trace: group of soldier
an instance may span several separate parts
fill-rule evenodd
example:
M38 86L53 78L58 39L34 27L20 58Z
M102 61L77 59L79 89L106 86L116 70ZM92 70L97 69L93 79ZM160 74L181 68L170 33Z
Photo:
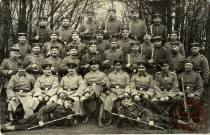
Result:
M198 102L202 102L202 95L206 86L208 86L209 74L209 68L208 61L204 56L200 54L200 43L194 43L190 44L191 55L186 58L184 45L178 39L178 35L177 31L172 31L167 34L165 26L161 24L161 14L154 14L153 19L153 24L148 28L144 21L139 19L139 11L135 9L131 11L132 18L128 26L123 26L121 21L116 18L116 9L108 9L108 18L101 26L97 26L94 20L95 13L91 10L86 12L87 21L81 24L77 31L69 26L70 22L66 16L61 19L61 26L56 30L51 30L47 28L47 17L39 17L39 26L33 31L31 40L33 44L29 45L26 33L19 33L18 38L19 42L11 47L9 58L5 59L1 64L0 71L4 76L4 87L1 93L6 93L8 119L13 123L6 124L2 127L4 131L15 130L21 130L28 126L16 126L20 124L29 124L30 126L36 124L43 126L46 121L66 116L69 109L71 110L69 114L75 113L80 115L68 118L73 120L72 125L78 125L78 120L82 118L82 123L87 123L93 112L97 113L99 127L103 127L104 117L106 126L111 125L115 113L119 116L117 122L118 126L122 126L128 123L135 126L132 120L125 118L133 118L139 121L146 121L150 126L159 125L166 127L172 123L171 119L175 106L184 99L182 98L192 99Z

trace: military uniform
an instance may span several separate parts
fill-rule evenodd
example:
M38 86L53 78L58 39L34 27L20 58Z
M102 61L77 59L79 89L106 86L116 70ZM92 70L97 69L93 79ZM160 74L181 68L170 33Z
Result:
M32 42L39 42L43 44L46 42L49 42L50 40L50 34L51 30L49 28L45 27L38 27L40 28L35 28L32 32L32 40L31 38ZM35 40L35 36L39 36L39 40Z
M44 59L43 63L47 64L51 64L52 66L53 68L54 66L54 71L52 71L52 73L58 75L60 68L61 62L62 64L62 59L58 57L55 57L51 56L49 57L45 59Z
M120 48L124 54L128 54L132 52L130 43L131 43L134 41L129 38L120 38L122 39L118 40L117 44L121 47Z
M142 38L143 34L147 32L147 27L144 21L142 20L136 19L138 20L132 20L129 24L129 28L131 32L130 36L132 39L136 39L136 37L141 40L142 40Z
M72 31L73 33L74 29L70 27L63 28L65 27L58 27L60 28L55 31L59 33L59 34L62 38L60 42L67 44L71 42L72 38L71 40L72 35Z
M109 43L110 42L105 41L107 40L102 40L100 43L98 40L97 48L97 52L98 50L99 54L103 56L103 55L105 51L110 49L111 47Z
M50 104L54 102L57 102L57 93L59 84L57 76L51 75L49 76L43 75L39 77L38 77L34 86L34 91L32 104L30 105L33 110L35 110L40 103L40 100L39 102L38 98L40 95L44 100L45 96L47 96L49 97L49 101L47 101L47 104Z
M68 96L74 99L75 101L73 105L73 107L76 113L84 113L82 109L83 108L82 104L80 100L80 96L81 98L86 87L86 83L85 85L83 78L79 75L77 75L76 73L72 75L68 74L62 78L61 82L60 82L58 94L62 93L66 93L67 95Z
M61 65L60 63L60 68L63 72L64 71L67 69L67 64L71 62L72 63L74 63L78 65L80 64L80 59L77 58L79 57L74 56L70 56L72 55L68 56L63 59ZM77 69L79 68L78 66Z
M25 75L21 75L18 73L14 75L13 75L9 82L8 86L7 87L7 96L10 101L9 100L8 108L8 112L13 112L14 114L16 110L19 105L22 103L25 114L26 118L27 117L32 114L33 114L33 110L30 107L31 102L32 100L33 90L32 90L35 83L35 78L31 75L27 73L23 74ZM16 97L17 99L16 101L10 100L12 97Z
M52 52L50 52L51 50L49 49L53 46L58 46L59 48L58 52L59 50L59 55L58 56L63 59L64 57L64 52L65 52L62 44L56 41L57 42L53 42L52 41L44 43L44 46L43 44L41 52L43 56L47 57L51 54L48 54Z
M179 52L182 56L186 56L185 55L184 45L180 42L177 42L179 43L178 47L179 45ZM170 42L168 42L164 44L164 46L167 50L171 52L171 50L172 46Z
M31 49L29 45L28 44L28 43L23 44L17 43L18 44L14 44L13 47L17 48L21 51L19 51L19 56L20 54L19 58L23 60L26 55L30 53L28 52L32 51L29 49Z
M79 59L81 59L85 52L85 45L83 43L78 41L76 42L75 43L74 41L66 45L65 51L66 53L70 51L71 47L72 46L76 46L79 48L77 49L78 51L77 55Z
M146 61L150 60L152 56L152 51L154 50L154 46L151 42L148 44L147 44L143 42L144 43L140 44L140 50L139 48L140 55L141 53L144 57L145 56Z
M184 69L184 64L185 58L186 57L182 56L178 51L177 54L173 54L172 52L172 71L173 71L178 74L182 73Z
M115 70L108 75L108 76L110 83L111 87L110 91L111 91L110 95L107 96L105 100L104 109L105 110L109 112L110 114L111 112L113 107L114 101L116 101L121 95L122 97L124 93L129 93L130 95L130 79L129 75L125 72L121 70L121 71L118 72Z
M160 24L161 25L156 25L152 24L150 27L150 29L149 29L151 34L153 37L157 36L161 36L162 37L164 42L168 41L167 40L167 36L166 27L165 26Z

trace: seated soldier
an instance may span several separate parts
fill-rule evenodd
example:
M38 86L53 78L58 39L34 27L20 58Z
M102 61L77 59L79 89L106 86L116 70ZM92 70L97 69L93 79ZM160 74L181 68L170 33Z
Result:
M161 61L159 65L160 65L161 71L156 73L155 76L156 85L160 88L155 90L155 95L153 99L152 100L152 104L151 106L154 112L161 115L165 115L168 116L172 114L171 111L174 110L175 105L175 101L174 98L177 94L179 91L178 86L178 82L176 74L174 72L170 72L169 69L169 63L166 59L165 61Z
M32 100L33 90L32 91L35 82L35 78L31 75L26 72L26 69L23 63L19 63L18 73L12 76L7 87L7 97L9 101L8 106L9 120L12 121L13 119L13 114L15 115L19 109L18 108L22 105L24 111L25 117L27 117L32 114L33 114L33 110L30 108L30 104ZM16 115L17 120L18 119L23 118L23 116Z
M86 83L85 85L83 78L79 75L78 75L76 70L77 64L73 63L69 63L67 64L68 68L68 74L62 78L60 83L59 88L58 94L61 98L62 97L66 94L69 97L73 98L75 101L73 105L73 107L76 113L81 113L82 109L81 110L80 98L83 94L84 91L86 87ZM73 125L77 125L78 123L76 118Z
M152 113L151 111L133 102L131 102L131 98L132 97L128 96L121 99L121 105L118 110L118 116L119 116L117 120L117 126L120 127L125 127L130 125L136 128L138 127L142 128L146 126L147 125L151 126L155 126L155 124L164 128L168 128L169 127L174 126L173 121L173 119L171 119L168 117L164 117L160 115ZM141 125L143 124L143 122L148 124Z
M74 114L74 112L72 109L72 104L74 101L75 100L69 97L68 97L64 99L60 98L59 97L57 104L56 102L52 104L42 107L39 111L39 112L33 114L23 119L14 121L3 125L1 128L1 130L2 132L20 130L26 130L31 127L35 125L39 125L41 127L45 126L45 122L54 121L52 120L58 119L63 117L67 117L67 120L63 122L62 121L57 123L56 126L59 125L63 125L63 123L67 123L70 121L67 121L70 119L72 119L72 114ZM53 123L54 125L56 124L54 123Z
M144 107L148 109L150 109L151 103L151 99L153 98L155 89L159 89L158 88L153 78L154 77L150 75L146 72L147 64L144 62L138 62L138 73L131 78L131 94L134 98L135 102L138 103Z
M127 93L131 94L130 93L130 78L128 74L122 70L123 61L119 60L115 60L114 63L114 71L109 74L108 77L110 81L111 89L106 92L107 96L105 100L104 109L107 113L107 116L109 119L105 125L107 126L111 124L112 120L112 116L109 116L112 111L114 102L118 100L126 95L128 95ZM116 108L120 107L118 106L116 105Z
M47 105L45 104L50 104L54 102L57 102L57 93L59 85L58 79L57 76L52 75L51 66L53 65L49 64L44 64L42 65L43 71L43 75L37 78L36 82L34 86L34 91L32 104L30 106L32 109L37 111L41 108L40 107ZM38 106L39 104L39 108Z
M84 121L82 122L84 123L88 122L88 119L91 113L92 112L96 110L96 109L94 106L90 107L90 105L94 105L91 103L97 103L99 111L98 123L101 128L103 127L102 120L104 106L104 102L106 97L105 90L109 88L110 87L109 80L105 73L99 71L99 61L97 60L92 60L89 62L90 68L90 72L89 72L84 76L84 80L87 86L88 86L84 92L83 96L80 98L81 102L83 105L86 115L86 117Z

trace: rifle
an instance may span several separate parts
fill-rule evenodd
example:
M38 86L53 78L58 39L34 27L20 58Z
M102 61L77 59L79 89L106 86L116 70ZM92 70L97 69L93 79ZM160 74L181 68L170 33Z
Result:
M139 120L132 118L124 116L124 118L134 121L142 123L150 126L149 123ZM165 128L155 125L152 126L163 130ZM110 113L116 116L119 116L119 114L114 113Z
M62 120L67 118L69 115L61 118L60 118L50 121L49 121L45 123L44 124L44 125L48 124ZM40 125L36 125L38 126L34 126L27 129L29 130L34 129L40 127ZM72 116L79 115L79 113L75 114L70 115Z
M2 93L4 86L5 79L4 74L1 79L2 80L0 90L0 95Z

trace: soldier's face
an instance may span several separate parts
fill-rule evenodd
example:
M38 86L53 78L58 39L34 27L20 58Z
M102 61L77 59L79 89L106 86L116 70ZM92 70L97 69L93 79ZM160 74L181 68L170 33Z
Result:
M133 45L131 49L132 49L132 52L137 53L139 50L139 46L137 45Z
M193 64L191 63L186 63L185 66L185 70L188 72L192 70L193 68Z
M77 55L77 51L78 53L77 49L71 49L70 51L70 55L74 56Z
M140 74L144 74L146 71L146 70L145 66L141 65L138 67L138 71Z
M155 47L160 47L162 45L162 41L161 40L157 40L153 42L153 43Z
M111 42L111 46L113 50L116 50L117 48L117 42Z
M191 47L191 51L193 55L197 55L199 52L200 48L198 47Z
M10 57L13 59L17 59L18 57L18 52L11 51L10 53Z
M93 71L97 71L99 68L99 64L92 64L94 65L90 65L90 69Z
M64 19L62 22L62 26L64 27L68 27L70 23L68 19Z
M137 12L133 13L132 14L132 18L135 20L139 18L139 13L135 13Z
M176 34L170 34L170 36L169 37L172 42L176 41L178 37Z
M51 50L52 56L57 56L59 51L57 50L59 49L53 49Z
M88 13L87 16L88 20L92 20L93 18L93 14L92 13Z
M24 36L20 36L18 39L20 43L25 43L26 41L26 37Z
M97 33L96 38L98 41L102 41L103 39L103 34L98 34Z
M25 68L21 67L20 68L19 66L18 71L20 74L25 74L26 70Z
M109 18L112 19L114 19L116 17L116 13L112 11L111 11L107 14L109 14Z
M74 68L68 68L68 72L71 76L72 75L76 73L76 69Z
M68 100L65 100L64 103L64 108L66 109L70 109L72 106L72 102Z
M128 37L129 35L129 31L127 30L123 30L122 33L123 38L124 37Z
M131 99L123 99L125 100L121 101L122 106L123 106L127 108L129 107L131 103Z
M161 18L159 17L157 17L153 19L154 24L155 24L159 25L161 22Z
M149 42L151 40L151 36L149 34L145 34L143 38L143 39L145 42Z
M72 39L75 41L77 41L79 38L78 34L72 34Z
M47 76L51 75L51 69L52 68L48 67L44 69L43 70L43 74Z
M115 69L118 73L122 68L122 65L120 63L116 63L115 65Z
M164 72L168 71L169 67L169 65L168 64L164 64L161 66L161 69L163 72L166 71Z
M50 38L51 38L52 41L56 41L57 39L57 35L55 34L51 34Z
M40 53L40 47L37 46L32 48L33 53L36 53L34 54Z
M39 23L40 26L43 27L47 26L47 21L43 20L40 20Z
M97 46L95 45L91 45L89 48L90 52L95 53L96 53L97 49Z

